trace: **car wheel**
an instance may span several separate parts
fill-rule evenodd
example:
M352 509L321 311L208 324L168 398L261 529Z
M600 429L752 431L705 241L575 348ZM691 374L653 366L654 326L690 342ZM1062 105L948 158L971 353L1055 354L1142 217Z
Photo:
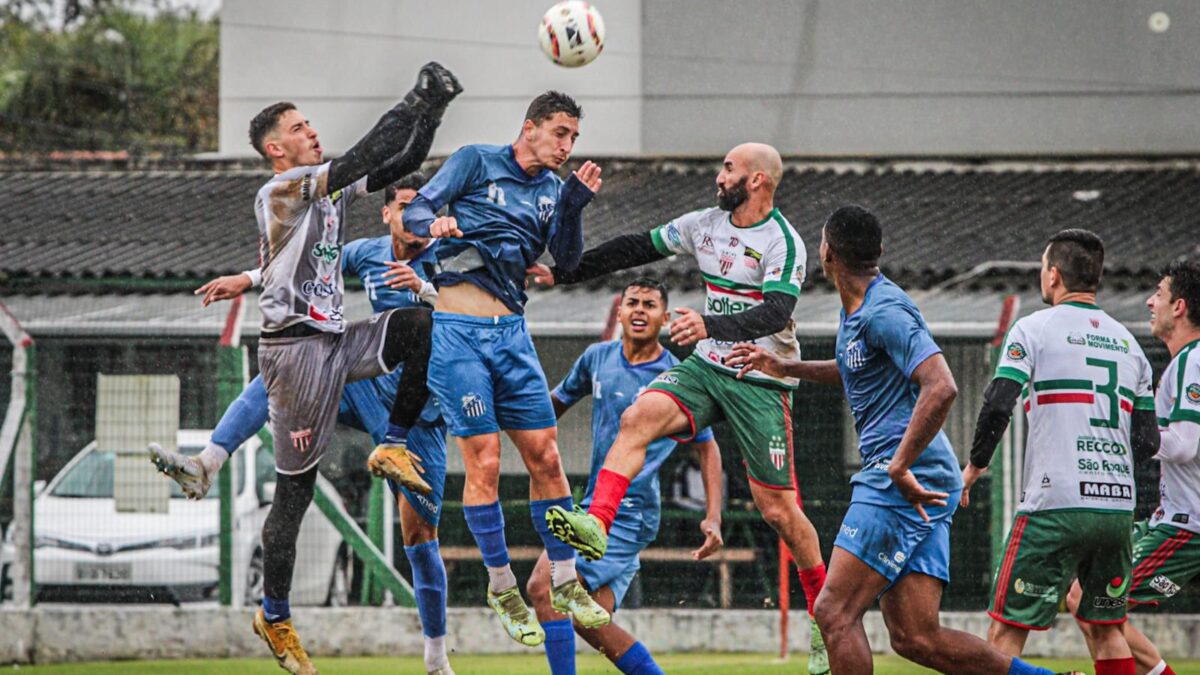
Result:
M350 552L344 543L339 548L331 576L328 594L325 605L333 607L343 607L349 604L352 569Z
M262 549L256 548L251 558L246 574L244 605L249 606L256 606L261 602L264 579L264 561Z

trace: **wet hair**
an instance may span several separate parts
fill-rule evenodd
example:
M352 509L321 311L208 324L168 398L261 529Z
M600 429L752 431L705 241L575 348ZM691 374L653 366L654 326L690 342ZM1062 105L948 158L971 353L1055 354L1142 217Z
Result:
M876 216L864 207L857 205L846 205L838 208L829 216L824 226L825 239L829 247L840 261L849 269L854 272L866 273L878 267L882 252L882 228Z
M1162 270L1162 277L1169 278L1169 287L1172 301L1180 299L1184 300L1186 304L1186 315L1189 322L1196 327L1200 327L1200 262L1185 260L1179 260L1169 264Z
M535 125L539 125L557 113L564 113L573 118L582 119L583 113L581 106L569 95L556 91L550 90L536 97L530 104L525 114L525 119L532 121Z
M664 283L656 278L647 276L642 276L636 278L627 284L622 292L622 298L624 298L625 294L629 289L634 288L656 290L660 293L664 305L668 304L668 288Z
M281 101L268 106L262 110L250 121L249 134L250 143L261 156L267 158L263 139L274 129L283 115L287 112L297 108L292 102Z
M394 200L397 192L401 190L409 190L418 191L428 182L428 178L422 171L415 171L404 176L385 187L384 196L384 203L389 204Z
M1067 290L1071 292L1084 292L1093 293L1098 290L1103 270L1104 248L1101 238L1096 234L1088 230L1079 228L1073 228L1060 231L1049 238L1046 256L1048 266L1058 269Z

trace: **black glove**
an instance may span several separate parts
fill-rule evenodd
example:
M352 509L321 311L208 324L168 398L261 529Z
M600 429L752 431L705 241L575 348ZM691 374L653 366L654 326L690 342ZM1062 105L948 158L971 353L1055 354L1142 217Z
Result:
M463 89L459 82L450 71L436 62L431 62L423 66L419 72L416 84L405 98L405 102L415 110L422 111L441 112Z

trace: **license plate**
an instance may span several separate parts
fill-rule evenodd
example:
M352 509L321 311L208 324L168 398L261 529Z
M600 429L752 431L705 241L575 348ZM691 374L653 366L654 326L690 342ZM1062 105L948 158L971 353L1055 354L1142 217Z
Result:
M132 563L78 563L75 568L75 580L80 581L93 581L97 582L114 581L130 581L132 577Z

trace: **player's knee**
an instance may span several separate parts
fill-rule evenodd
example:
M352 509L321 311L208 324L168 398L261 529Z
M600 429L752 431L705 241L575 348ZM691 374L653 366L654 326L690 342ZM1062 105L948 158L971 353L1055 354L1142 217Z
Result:
M903 625L889 626L890 642L893 650L899 655L906 659L919 664L928 663L936 649L932 636L913 630Z
M760 511L765 522L778 532L782 532L786 531L796 515L794 505L786 503L780 503L779 500L773 500L759 505Z
M433 541L437 539L437 527L423 520L418 523L414 523L407 527L402 528L402 535L403 545L407 547L415 546Z
M529 470L531 475L539 479L554 479L563 473L560 454L556 442L552 441L540 443L533 447L528 449L525 455Z
M479 453L473 456L467 470L467 480L473 484L494 485L499 478L500 470L500 456L498 451Z
M535 573L531 575L526 585L527 596L536 607L542 602L548 603L550 589L550 585L548 576L543 574L537 574L535 569Z
M818 596L813 606L813 617L824 634L838 632L848 626L853 621L850 613L830 594L823 591Z
M657 439L656 431L662 423L661 416L653 412L649 406L636 403L626 409L621 415L619 433L623 436L632 440L637 440L649 442Z

